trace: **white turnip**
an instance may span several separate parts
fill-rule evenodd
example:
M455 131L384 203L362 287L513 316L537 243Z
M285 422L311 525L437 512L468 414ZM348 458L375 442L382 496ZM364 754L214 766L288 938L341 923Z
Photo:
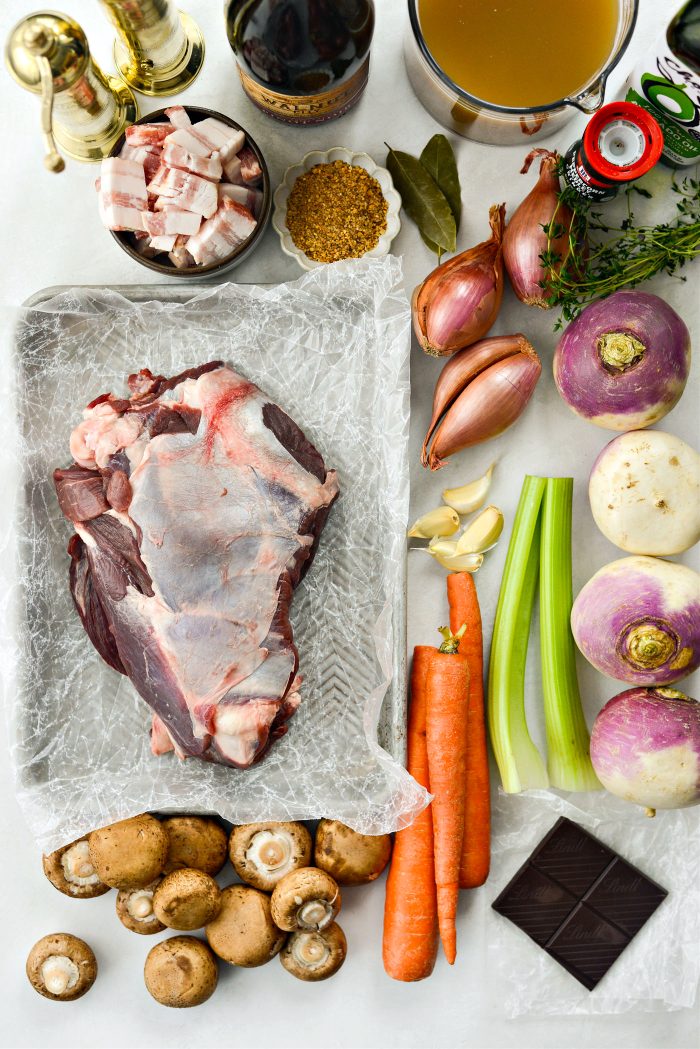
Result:
M591 737L591 759L596 772L604 787L617 796L646 808L648 815L653 816L656 809L673 809L691 806L700 803L700 703L681 692L666 688L633 688L616 695L602 708L595 721Z
M594 519L601 532L618 547L632 554L671 555L687 550L700 540L700 455L681 438L655 430L635 430L614 438L600 453L592 469L589 484L589 498Z

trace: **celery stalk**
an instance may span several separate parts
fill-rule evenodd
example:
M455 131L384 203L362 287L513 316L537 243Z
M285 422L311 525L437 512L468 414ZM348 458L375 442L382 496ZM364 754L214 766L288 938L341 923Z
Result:
M524 687L526 660L530 625L539 569L539 514L547 479L526 476L518 505L505 564L492 638L488 688L488 710L491 741L505 791L513 793L532 788L547 788L548 778L542 759L529 734L525 713Z
M574 643L570 627L572 600L571 531L573 478L549 478L547 482L542 511L540 565L540 614L542 683L548 755L548 773L553 786L564 790L581 791L600 789L601 785L593 769L589 756L590 739L583 713L576 672Z

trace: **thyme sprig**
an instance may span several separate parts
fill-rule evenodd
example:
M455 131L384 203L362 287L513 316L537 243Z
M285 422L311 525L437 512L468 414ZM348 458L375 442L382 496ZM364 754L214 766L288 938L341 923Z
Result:
M594 203L581 200L568 185L560 191L557 208L551 222L543 227L548 245L539 257L546 275L540 285L548 291L548 304L561 310L555 330L575 318L590 301L607 296L620 289L634 287L662 271L685 280L677 271L700 253L700 181L686 176L682 181L672 180L671 187L677 198L675 219L655 226L635 224L632 202L635 194L649 199L651 195L646 189L633 185L626 188L627 214L618 227L606 222L603 211L595 210ZM562 223L557 220L557 211L566 206L574 213L568 232L568 246L564 260L552 247L552 242L563 233Z

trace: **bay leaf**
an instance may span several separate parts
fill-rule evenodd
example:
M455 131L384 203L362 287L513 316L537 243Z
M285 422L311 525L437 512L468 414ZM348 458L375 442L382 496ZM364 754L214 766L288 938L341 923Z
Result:
M445 135L437 133L431 138L420 155L420 161L431 176L447 200L455 220L456 229L459 230L462 206L460 181L454 152L451 145Z
M447 252L454 252L456 248L456 223L447 199L427 170L418 159L407 153L389 148L386 164L402 200L403 208L416 224L423 235L436 246Z

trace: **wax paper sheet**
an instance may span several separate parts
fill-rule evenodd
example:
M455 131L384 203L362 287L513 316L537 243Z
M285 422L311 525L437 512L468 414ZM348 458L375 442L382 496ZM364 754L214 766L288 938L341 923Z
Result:
M426 803L427 796L402 767L406 517L408 509L409 309L400 285L400 262L391 258L323 267L289 284L267 287L226 285L194 291L184 304L130 301L115 291L73 288L21 313L16 338L18 428L4 412L5 448L14 447L19 469L15 535L10 535L4 558L19 549L19 586L6 594L3 645L16 659L17 675L4 682L19 803L41 847L47 852L99 825L146 810L212 811L234 822L332 817L370 834L405 826ZM302 704L283 739L253 769L241 771L174 756L153 757L149 745L150 711L127 679L104 664L83 631L69 595L66 545L72 530L58 509L51 479L52 468L69 463L68 438L86 403L103 391L124 392L126 375L143 367L167 375L219 357L258 384L297 421L338 474L342 494L332 511L312 568L295 594L291 615L304 680ZM398 761L377 744L380 707L389 687L389 710L382 723Z
M494 899L561 815L577 822L669 891L667 897L591 993L506 918L491 911L488 920L488 966L490 979L502 990L503 1007L509 1019L525 1015L570 1015L670 1011L694 1005L700 977L700 882L697 871L700 854L700 823L697 810L660 811L650 820L643 810L601 791L563 796L553 792L533 791L516 796L500 793L495 805L492 875L488 883L489 899Z

